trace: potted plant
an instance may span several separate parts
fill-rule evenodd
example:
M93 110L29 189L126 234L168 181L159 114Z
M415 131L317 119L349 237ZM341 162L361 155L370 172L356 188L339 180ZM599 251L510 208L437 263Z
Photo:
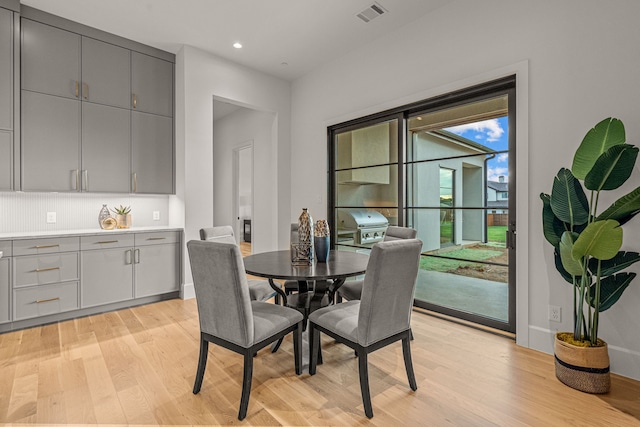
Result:
M574 293L574 330L570 333L557 333L555 339L555 356L556 376L564 383L579 390L594 393L607 393L610 387L608 345L598 337L599 314L613 306L637 274L621 271L640 260L640 253L620 251L623 240L623 225L640 212L640 187L619 198L606 209L601 209L599 205L601 192L618 189L631 176L638 154L638 148L625 142L624 124L616 118L606 118L588 132L575 153L571 170L562 168L555 177L550 195L542 193L543 209L543 229L546 240L554 246L555 266L563 278L572 285ZM585 193L583 185L589 192L589 197Z
M117 228L121 229L126 228L130 228L132 224L131 213L131 209L129 206L125 207L121 205L112 209L112 213L116 214L116 218Z

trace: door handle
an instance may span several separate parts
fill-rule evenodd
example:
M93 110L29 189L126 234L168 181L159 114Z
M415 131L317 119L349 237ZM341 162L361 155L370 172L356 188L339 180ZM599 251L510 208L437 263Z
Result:
M75 97L78 98L79 96L79 81L76 80L75 83Z
M137 96L134 92L133 97L133 108L136 109L137 107Z

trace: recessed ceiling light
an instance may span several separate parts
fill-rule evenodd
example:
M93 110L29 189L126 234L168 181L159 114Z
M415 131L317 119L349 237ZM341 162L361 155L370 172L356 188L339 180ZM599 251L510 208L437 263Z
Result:
M241 49L242 48L242 44L239 42L235 42L233 45L233 47L237 49Z

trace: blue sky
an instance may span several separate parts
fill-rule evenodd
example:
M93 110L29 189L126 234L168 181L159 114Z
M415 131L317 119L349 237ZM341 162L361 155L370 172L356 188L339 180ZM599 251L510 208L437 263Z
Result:
M506 151L508 148L508 116L504 117L452 127L445 130L456 134L479 143L497 151ZM505 182L508 182L508 155L506 153L498 155L493 159L488 162L488 180L497 181L499 176L505 176Z

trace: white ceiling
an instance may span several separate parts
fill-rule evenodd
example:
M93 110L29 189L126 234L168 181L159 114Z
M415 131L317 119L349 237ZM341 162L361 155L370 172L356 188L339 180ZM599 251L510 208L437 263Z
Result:
M178 52L182 45L190 45L232 61L287 80L293 80L326 63L401 27L454 0L376 0L388 12L366 24L355 16L372 4L375 0L21 0L21 3L56 15L174 53ZM231 46L237 40L245 46L237 50Z

